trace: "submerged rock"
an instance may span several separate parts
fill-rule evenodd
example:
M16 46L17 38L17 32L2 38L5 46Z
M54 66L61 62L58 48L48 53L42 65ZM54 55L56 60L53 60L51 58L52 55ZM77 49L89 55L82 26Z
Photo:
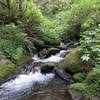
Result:
M83 94L79 91L73 90L74 89L69 89L68 91L72 99L73 100L86 100Z
M55 65L56 64L52 63L48 62L49 63L44 63L40 65L41 67L41 72L44 73L48 73L51 72L49 73L53 72Z
M90 83L94 83L98 80L100 80L100 71L99 70L95 71L97 70L91 70L87 75L86 81Z

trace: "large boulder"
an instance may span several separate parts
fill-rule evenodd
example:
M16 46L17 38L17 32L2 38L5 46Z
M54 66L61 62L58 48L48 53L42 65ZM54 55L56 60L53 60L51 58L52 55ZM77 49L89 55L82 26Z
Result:
M92 69L92 70L88 72L86 79L86 81L90 83L94 83L98 81L99 79L100 81L100 66L98 66Z
M74 48L76 49L71 50L69 54L67 55L66 56L63 62L63 65L64 69L68 70L69 71L74 73L79 72L83 70L83 66L82 62L80 58L80 50L79 52L78 48Z
M37 49L38 50L39 50L43 49L45 45L44 41L37 39L33 38L33 40L32 41L34 45Z

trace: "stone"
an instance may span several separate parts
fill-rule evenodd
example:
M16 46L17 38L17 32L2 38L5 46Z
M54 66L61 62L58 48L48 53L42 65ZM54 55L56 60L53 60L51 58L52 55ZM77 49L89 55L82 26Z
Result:
M76 73L82 71L83 71L84 67L83 68L83 64L80 58L80 50L79 52L78 48L76 48L72 50L68 53L70 54L67 54L63 62L63 66L62 67L67 70L71 72Z
M40 51L38 55L39 57L43 59L44 58L46 58L48 54L48 50L46 49L44 49Z
M55 48L51 47L53 48L48 48L48 56L51 55L53 55L59 52L61 50L57 48Z
M41 72L44 73L48 73L53 72L55 65L54 63L44 63L46 64L41 64Z

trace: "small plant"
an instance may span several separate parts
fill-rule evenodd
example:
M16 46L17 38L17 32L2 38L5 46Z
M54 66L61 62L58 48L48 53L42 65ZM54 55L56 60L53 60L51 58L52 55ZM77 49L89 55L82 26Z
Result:
M97 29L96 29L92 31L86 31L81 34L81 37L80 42L81 48L80 49L82 53L82 58L81 56L82 62L83 60L86 64L86 66L90 67L91 63L91 61L93 61L95 65L96 61L96 60L99 56L100 50L100 43L99 45L100 41L100 26L98 26Z

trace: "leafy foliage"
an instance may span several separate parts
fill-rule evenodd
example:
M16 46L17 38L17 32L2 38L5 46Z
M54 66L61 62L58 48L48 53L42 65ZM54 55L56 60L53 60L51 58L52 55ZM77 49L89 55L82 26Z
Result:
M17 27L13 24L9 25L7 25L0 28L1 29L1 33L2 33L0 36L0 48L4 51L5 55L13 61L15 62L16 60L16 63L18 59L22 58L25 52L26 49L27 51L26 46L26 45L28 41L26 36L28 36L24 33Z
M95 61L98 56L99 58L100 48L100 44L99 44L100 42L99 38L100 39L99 35L100 37L100 26L99 26L94 30L90 31L86 31L81 34L81 38L80 41L81 47L82 57L81 57L83 61L89 61L89 59L91 59Z
M57 20L58 23L59 21L59 25L62 25L63 29L63 33L62 35L65 40L69 38L70 37L72 39L79 39L80 33L82 31L81 28L82 24L86 21L88 17L94 16L95 19L95 9L98 13L98 9L97 5L99 1L97 0L74 0L76 1L72 4L70 9L62 12L60 12L56 15L55 20Z
M73 2L73 0L45 0L47 1L43 0L41 1L39 0L34 0L34 3L35 1L40 9L41 9L42 13L48 17L53 17L57 14L62 11L64 11L68 10L71 6L71 5Z

